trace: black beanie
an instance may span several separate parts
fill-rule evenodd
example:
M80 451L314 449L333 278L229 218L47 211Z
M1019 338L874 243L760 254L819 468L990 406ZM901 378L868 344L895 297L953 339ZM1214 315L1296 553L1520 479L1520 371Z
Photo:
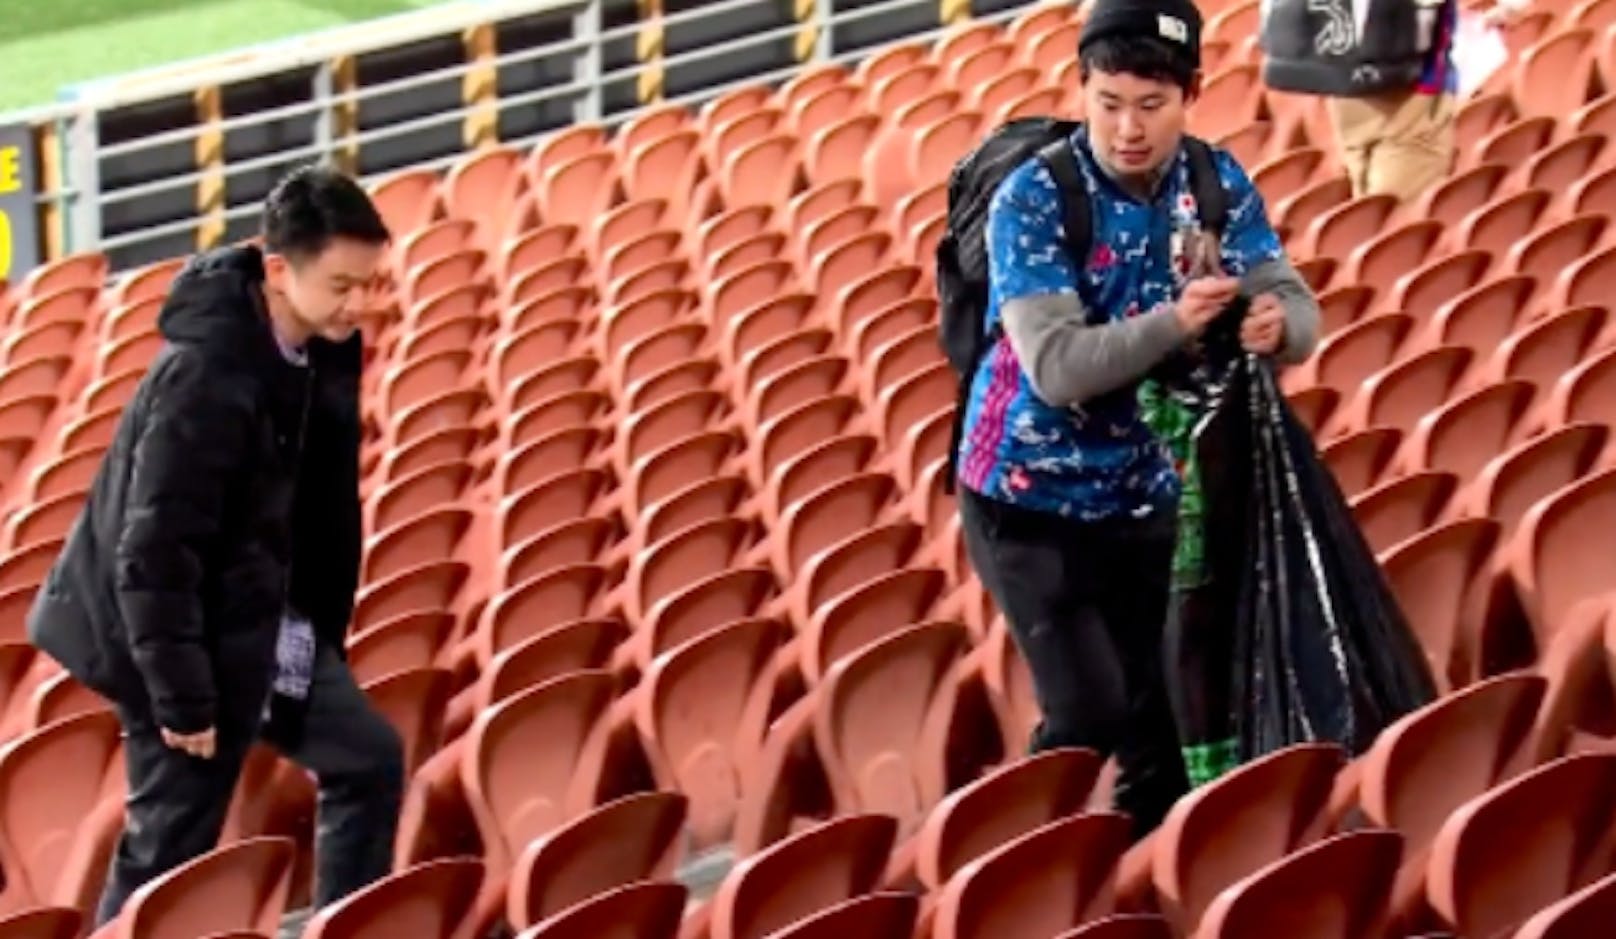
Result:
M1195 69L1200 67L1202 17L1193 0L1094 0L1081 34L1079 52L1097 40L1108 37L1126 35L1156 38L1171 48L1181 51Z

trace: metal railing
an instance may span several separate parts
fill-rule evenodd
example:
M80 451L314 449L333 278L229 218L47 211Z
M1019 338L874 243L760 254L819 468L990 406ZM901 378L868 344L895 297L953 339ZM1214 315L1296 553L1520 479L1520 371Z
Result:
M672 103L694 106L741 85L783 82L812 61L853 62L892 44L928 37L973 12L960 0L720 0L676 12L662 12L663 0L467 0L427 10L80 86L61 104L0 118L0 125L26 121L36 128L43 169L37 198L48 257L89 250L105 251L117 269L187 252L250 232L270 182L290 167L313 160L333 161L370 182L404 169L444 168L482 145L527 146L578 120L618 126L649 107ZM1027 0L976 1L976 20L1007 21L1035 4Z

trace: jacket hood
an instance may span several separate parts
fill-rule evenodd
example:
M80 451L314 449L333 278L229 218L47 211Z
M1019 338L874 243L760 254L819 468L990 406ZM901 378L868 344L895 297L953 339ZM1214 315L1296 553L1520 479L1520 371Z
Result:
M158 330L170 343L198 345L221 357L273 366L284 363L265 308L262 290L265 274L263 255L256 245L226 247L194 256L176 278L158 317ZM357 373L360 367L361 339L357 333L347 342L338 345L319 339L310 340L309 353L317 365L335 365L340 371Z
M159 332L170 341L245 352L259 345L274 351L274 339L263 305L260 287L265 277L262 254L254 247L232 247L195 255L175 279L158 319Z

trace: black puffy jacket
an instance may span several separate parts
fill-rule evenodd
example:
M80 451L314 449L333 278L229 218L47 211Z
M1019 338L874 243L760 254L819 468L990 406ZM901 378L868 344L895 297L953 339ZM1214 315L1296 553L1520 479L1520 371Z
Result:
M196 257L177 278L158 321L166 342L126 409L82 512L29 616L29 638L87 686L177 732L252 728L262 711L273 679L277 627L288 604L313 622L320 641L341 651L357 585L361 537L358 495L360 338L339 345L313 340L307 369L286 362L274 338L262 300L263 261L256 248L229 248Z

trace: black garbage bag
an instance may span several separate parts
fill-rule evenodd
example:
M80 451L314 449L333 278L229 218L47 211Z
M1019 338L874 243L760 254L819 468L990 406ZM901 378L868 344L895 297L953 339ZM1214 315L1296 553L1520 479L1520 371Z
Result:
M1436 690L1424 657L1337 483L1319 456L1309 432L1291 412L1268 361L1254 356L1238 356L1195 434L1201 472L1209 603L1231 630L1230 728L1242 762L1299 742L1336 741L1354 755L1363 753L1385 726L1434 699Z

